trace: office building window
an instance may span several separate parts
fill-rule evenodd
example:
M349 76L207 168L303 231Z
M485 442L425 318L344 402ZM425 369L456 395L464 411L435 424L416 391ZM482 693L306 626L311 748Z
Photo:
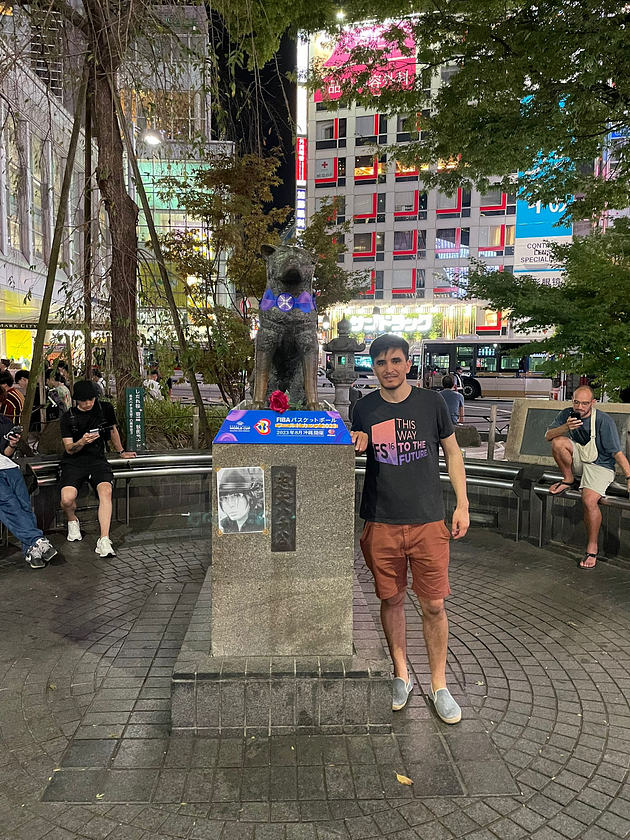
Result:
M321 120L316 122L316 140L329 140L334 139L334 132L335 122L333 118L329 120Z
M394 253L398 253L402 252L407 253L415 253L414 235L416 232L412 230L401 231L397 230L394 233Z
M372 233L354 233L353 254L374 254L374 239Z
M354 177L359 179L372 178L376 178L376 159L374 155L362 155L355 157Z
M366 116L356 116L356 137L361 138L366 138L371 137L375 138L376 134L376 128L375 124L378 119L373 115Z
M436 230L435 249L435 253L436 259L450 259L456 257L467 257L470 253L470 228L442 228Z
M354 217L364 219L373 219L376 215L376 195L372 193L360 195L354 195Z
M47 167L45 155L46 149L43 141L33 132L31 136L31 167L32 203L31 207L33 252L36 258L43 260L45 254L47 229L46 220L46 213L48 208L47 195Z
M16 250L23 250L22 229L23 209L25 205L25 179L24 152L21 135L13 118L9 116L5 135L6 141L6 198L8 241L9 246Z

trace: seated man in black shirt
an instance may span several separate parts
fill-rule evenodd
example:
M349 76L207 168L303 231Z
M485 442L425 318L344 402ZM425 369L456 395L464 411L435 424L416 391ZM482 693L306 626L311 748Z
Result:
M112 512L113 473L105 454L105 442L111 439L117 453L124 458L135 458L137 453L124 451L116 424L116 418L112 404L98 401L95 384L83 379L75 384L72 396L78 404L60 417L60 428L65 450L61 460L61 504L68 518L68 541L82 540L79 522L75 514L77 494L85 481L89 481L99 498L98 516L100 528L100 535L95 550L101 557L116 556L109 537Z

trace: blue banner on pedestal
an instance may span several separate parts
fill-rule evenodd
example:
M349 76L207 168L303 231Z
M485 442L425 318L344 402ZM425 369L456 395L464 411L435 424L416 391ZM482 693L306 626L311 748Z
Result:
M258 410L234 410L229 412L218 433L214 439L214 443L255 443L278 444L351 444L350 434L339 414L334 411L288 411L284 413Z

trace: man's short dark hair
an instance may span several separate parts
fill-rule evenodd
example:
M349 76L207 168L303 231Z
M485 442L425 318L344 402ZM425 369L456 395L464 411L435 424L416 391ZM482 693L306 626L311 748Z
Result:
M28 380L29 378L29 371L24 369L20 369L22 370L17 371L15 375L15 383L17 384L20 380L24 379Z
M155 375L159 377L159 371L155 369L153 369L150 371L150 375Z
M461 365L457 365L455 368L455 372L462 371L463 371L463 369Z
M445 374L442 379L442 385L444 389L452 389L455 383L454 377L449 374Z
M0 374L0 384L3 385L13 386L14 382L13 377L9 371L5 371Z
M400 336L392 334L384 334L377 337L370 345L369 352L372 361L382 354L387 352L393 349L400 350L404 353L405 359L409 359L409 345L407 341Z
M1 358L0 361L4 366L8 368L10 364L10 360L5 358Z
M58 363L58 368L68 370L68 364L67 362L63 360L59 360Z
M52 379L57 382L62 382L63 378L59 371L55 371L51 368L46 370L45 377L46 381Z

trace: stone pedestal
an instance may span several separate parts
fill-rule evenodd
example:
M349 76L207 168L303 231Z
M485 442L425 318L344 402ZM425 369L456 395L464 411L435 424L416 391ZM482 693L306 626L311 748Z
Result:
M212 656L350 656L352 652L352 586L354 499L354 449L349 445L313 445L215 444L213 448L213 467L212 652ZM219 470L234 467L262 467L264 478L266 529L258 533L220 533L216 477Z

